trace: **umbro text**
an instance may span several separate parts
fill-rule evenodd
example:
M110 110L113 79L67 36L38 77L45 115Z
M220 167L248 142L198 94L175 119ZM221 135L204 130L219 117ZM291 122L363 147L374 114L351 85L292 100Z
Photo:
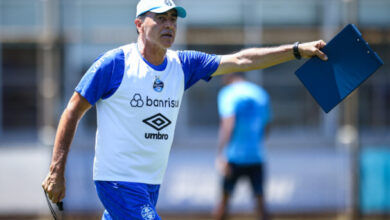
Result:
M157 133L145 133L145 138L148 139L163 140L167 140L168 138L168 134L159 133L159 132Z

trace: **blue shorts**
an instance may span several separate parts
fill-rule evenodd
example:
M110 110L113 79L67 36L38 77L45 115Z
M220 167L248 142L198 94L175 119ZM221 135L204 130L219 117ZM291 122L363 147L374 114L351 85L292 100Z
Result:
M243 177L248 177L250 181L254 195L257 196L263 196L263 181L264 177L263 170L263 163L256 164L244 165L232 163L229 162L228 164L230 171L230 175L224 177L223 180L223 192L226 194L232 194L233 191L238 180L239 179Z
M159 193L160 185L154 185L138 183L124 182L100 181L95 181L97 193L105 209L102 219L107 220L161 220L155 209Z

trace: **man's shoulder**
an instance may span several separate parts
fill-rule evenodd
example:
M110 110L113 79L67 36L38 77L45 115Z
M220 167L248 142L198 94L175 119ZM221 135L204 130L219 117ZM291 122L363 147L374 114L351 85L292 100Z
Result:
M222 100L232 96L237 93L234 92L234 85L230 84L228 85L227 85L221 88L219 92L218 93L219 98Z
M105 57L109 57L114 59L118 57L119 56L123 56L123 55L126 51L131 52L132 52L132 50L133 44L126 44L107 51L108 52L105 52L103 56Z
M194 50L171 50L174 52L178 55L181 60L185 60L198 59L203 57L207 55L208 54L200 51Z
M107 51L100 55L96 60L96 62L103 64L107 64L115 62L123 61L125 54L124 56L126 49L131 45L125 45Z

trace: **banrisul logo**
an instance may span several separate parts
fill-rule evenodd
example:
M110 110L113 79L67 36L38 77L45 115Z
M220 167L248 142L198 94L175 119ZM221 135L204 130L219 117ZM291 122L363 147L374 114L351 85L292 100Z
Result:
M145 138L147 139L166 140L169 138L168 134L160 133L160 129L161 130L165 128L171 124L171 121L163 115L160 113L157 114L143 120L143 122L158 131L156 132L158 133L145 133Z
M157 99L146 96L145 98L139 93L135 93L131 99L130 102L131 107L134 107L141 108L145 106L150 107L172 108L179 108L179 104L180 104L179 100L171 99L172 98L162 99Z
M130 105L133 107L138 107L140 108L144 106L144 101L142 99L141 95L138 93L134 94L134 95L131 101L130 100Z

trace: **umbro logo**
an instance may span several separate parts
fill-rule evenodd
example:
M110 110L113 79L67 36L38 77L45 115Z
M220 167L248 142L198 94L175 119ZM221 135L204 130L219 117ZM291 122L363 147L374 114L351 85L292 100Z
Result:
M144 123L157 130L158 131L162 130L163 129L171 124L171 121L163 115L160 113L157 114L143 120Z
M143 120L144 123L157 130L157 133L145 133L145 137L146 139L163 140L168 140L169 137L168 134L158 132L171 124L171 121L163 115L160 113L157 114Z

